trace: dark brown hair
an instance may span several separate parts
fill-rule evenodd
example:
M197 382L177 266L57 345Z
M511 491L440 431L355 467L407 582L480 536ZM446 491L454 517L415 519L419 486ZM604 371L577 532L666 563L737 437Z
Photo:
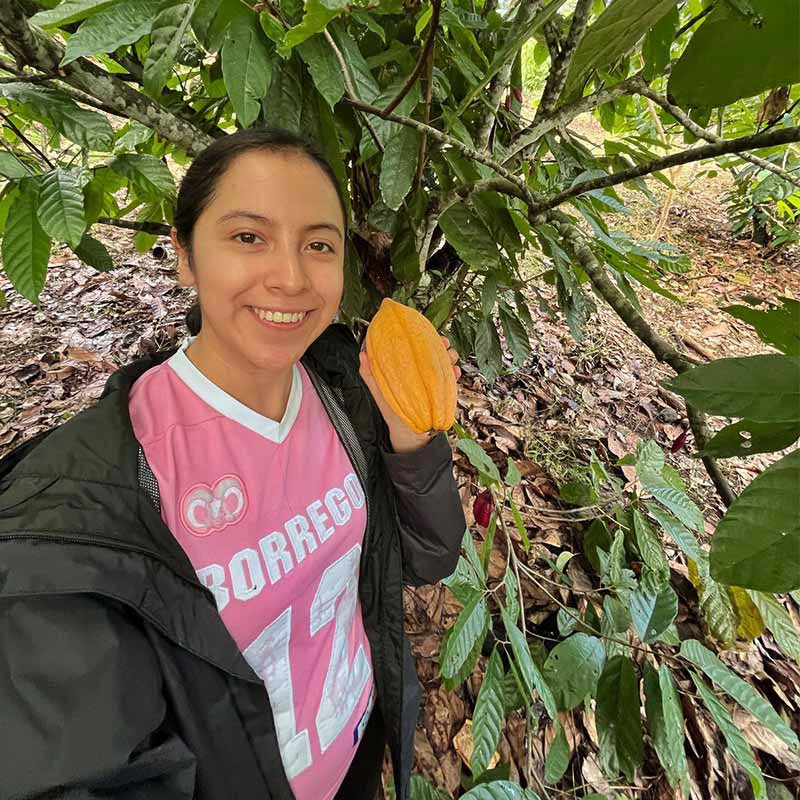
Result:
M178 194L173 222L179 243L191 254L193 230L199 217L212 200L217 185L231 164L238 156L251 151L278 152L293 152L308 157L323 170L330 180L337 193L346 227L348 218L346 202L340 185L330 164L313 143L298 134L279 128L254 128L239 131L216 140L198 155L193 161L182 180ZM187 313L186 322L190 334L195 335L199 332L202 322L199 303L195 303Z

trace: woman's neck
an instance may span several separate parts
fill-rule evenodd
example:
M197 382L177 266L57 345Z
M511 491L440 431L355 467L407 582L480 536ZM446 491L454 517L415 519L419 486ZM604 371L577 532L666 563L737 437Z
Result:
M192 363L203 375L228 394L255 412L269 419L280 422L286 410L293 380L293 370L291 366L280 371L274 371L259 369L250 365L240 365L231 360L218 345L213 336L204 335L202 330L184 352Z

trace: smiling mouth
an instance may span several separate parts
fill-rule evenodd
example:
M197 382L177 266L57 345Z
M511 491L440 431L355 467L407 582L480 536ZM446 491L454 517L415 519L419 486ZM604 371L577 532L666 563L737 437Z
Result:
M251 310L262 320L268 322L282 324L296 324L304 319L308 312L304 311L298 312L290 312L272 311L250 306Z

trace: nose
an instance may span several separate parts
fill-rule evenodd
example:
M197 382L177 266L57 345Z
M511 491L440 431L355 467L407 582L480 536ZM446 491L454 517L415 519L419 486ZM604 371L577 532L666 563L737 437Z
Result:
M279 291L286 294L300 294L310 288L310 282L301 253L291 243L285 243L277 247L267 256L262 280L265 288Z

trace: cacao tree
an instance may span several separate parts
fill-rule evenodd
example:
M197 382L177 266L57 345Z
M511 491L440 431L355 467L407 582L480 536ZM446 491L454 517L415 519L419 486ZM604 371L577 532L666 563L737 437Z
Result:
M800 462L795 451L781 459L735 499L715 459L786 449L800 436L800 311L797 303L732 307L729 312L755 326L771 353L699 366L653 329L641 312L636 292L646 289L678 301L660 279L689 269L687 256L658 241L637 241L613 228L613 216L626 211L618 186L649 194L647 175L669 186L668 168L697 161L770 180L768 200L796 216L800 130L792 115L800 97L800 4L792 0L330 0L0 0L0 226L3 268L15 291L35 304L44 286L51 245L64 243L85 263L101 271L114 269L113 259L92 230L99 223L132 229L142 251L169 230L180 170L208 143L239 128L273 125L308 134L328 158L349 202L350 227L342 317L360 333L386 295L422 310L490 380L523 364L531 351L532 320L524 291L526 257L542 262L569 330L580 339L598 301L607 303L645 345L677 374L670 388L684 396L696 448L728 510L708 552L701 513L654 442L609 468L593 459L582 483L561 492L581 526L580 555L593 567L598 595L578 608L560 604L555 648L536 647L526 623L522 578L550 587L518 554L530 550L530 536L511 493L520 475L512 461L504 473L458 425L457 442L479 475L486 539L481 553L466 534L463 557L448 584L464 609L442 644L440 667L446 686L456 687L470 676L482 651L489 657L475 711L471 798L535 798L565 779L571 757L564 717L581 704L595 709L600 767L608 777L634 781L644 766L658 769L676 797L689 795L682 702L703 705L759 799L767 796L765 777L730 715L735 701L796 753L797 734L764 697L721 663L714 650L752 640L768 628L788 658L800 659L800 637L778 593L800 589ZM524 775L525 788L488 767L507 714L524 713L528 726L549 725L553 735L544 775ZM698 599L704 639L681 636L666 550L683 553ZM594 114L609 135L598 153L569 126L585 113ZM487 566L490 550L504 540L509 564L500 585L490 584ZM614 468L634 466L642 490L633 498L622 492ZM705 413L740 419L711 438ZM564 586L569 552L551 566ZM418 777L414 796L435 797L437 792ZM752 113L777 92L770 113Z

